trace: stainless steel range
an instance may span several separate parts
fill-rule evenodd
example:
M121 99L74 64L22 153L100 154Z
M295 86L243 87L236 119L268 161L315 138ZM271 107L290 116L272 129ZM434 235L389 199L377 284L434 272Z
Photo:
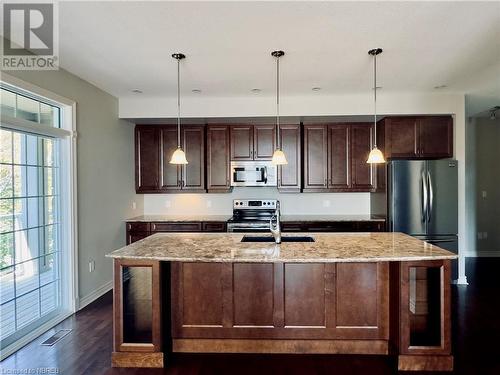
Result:
M277 208L279 208L279 200L267 199L269 200L233 200L233 217L228 221L227 228L227 232L270 232L270 220L273 215L275 215Z

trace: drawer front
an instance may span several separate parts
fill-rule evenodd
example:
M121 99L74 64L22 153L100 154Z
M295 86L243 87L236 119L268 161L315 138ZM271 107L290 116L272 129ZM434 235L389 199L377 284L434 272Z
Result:
M135 242L145 238L149 236L151 234L148 232L128 232L127 235L127 245L131 244Z
M206 232L225 232L226 230L226 223L224 222L204 222L203 225L203 231Z
M303 224L299 223L282 223L281 227L283 232L300 232L304 231L304 228Z
M305 225L306 231L313 232L355 232L355 222L317 222L315 223L306 223Z
M148 222L127 222L126 226L127 230L127 231L142 232L146 232L150 231L150 223Z
M202 222L188 222L178 223L158 222L155 223L151 223L151 231L154 232L200 232L202 229Z
M385 231L385 222L358 222L357 225L357 230L361 232L381 232Z

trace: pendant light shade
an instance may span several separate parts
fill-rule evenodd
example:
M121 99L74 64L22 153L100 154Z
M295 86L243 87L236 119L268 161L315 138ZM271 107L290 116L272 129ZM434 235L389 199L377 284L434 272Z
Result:
M177 105L178 109L177 124L177 135L178 137L177 148L172 155L169 163L172 164L183 165L188 164L185 153L182 149L181 144L181 138L180 115L180 61L186 57L183 53L175 53L171 56L177 60Z
M172 164L188 164L185 153L184 152L181 148L177 148L172 155L172 156L169 163Z
M368 156L367 163L372 164L377 164L386 163L383 153L377 148L377 105L376 107L377 101L377 74L376 61L377 55L381 54L384 51L380 48L376 48L368 51L368 54L372 55L374 59L374 85L373 89L374 93L374 145Z
M276 62L277 72L276 77L277 81L276 87L277 91L276 100L277 107L276 116L277 129L276 134L276 148L273 154L272 159L272 163L276 165L284 165L288 164L285 154L281 149L280 134L280 115L279 108L280 100L279 102L280 94L280 88L279 61L280 57L286 54L282 51L274 51L270 54L276 58Z
M286 157L284 153L281 149L276 149L273 154L272 159L272 163L276 165L284 165L288 164Z
M372 164L385 163L386 161L382 152L375 146L373 146L375 147L371 150L367 160L367 163Z

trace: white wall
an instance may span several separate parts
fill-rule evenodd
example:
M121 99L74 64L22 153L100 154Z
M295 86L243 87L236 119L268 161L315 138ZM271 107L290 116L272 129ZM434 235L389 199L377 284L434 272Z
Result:
M232 215L232 199L279 199L281 204L281 213L286 214L333 214L337 215L370 214L370 198L369 193L339 193L319 194L313 193L309 194L291 193L281 194L274 188L261 188L239 187L234 189L232 193L228 194L152 194L144 196L144 214L170 214L174 215L209 214Z
M475 137L474 141L475 158L474 162L475 168L475 175L474 200L476 208L475 223L474 227L476 235L475 238L476 251L475 255L480 256L500 256L500 168L498 168L498 162L500 159L500 119L492 120L488 118L477 118L474 122ZM484 234L482 239L477 236L478 231ZM487 196L482 196L484 191ZM483 238L485 232L487 237Z
M105 254L125 244L125 228L122 220L143 213L143 198L135 195L134 180L134 168L133 125L118 118L118 100L87 82L63 70L57 71L9 71L9 74L69 99L76 101L77 142L78 214L78 256L79 300L88 300L98 291L108 287L112 279L112 263L110 259L105 258ZM90 259L95 260L96 270L90 274L88 264ZM132 210L132 201L137 202L137 210Z

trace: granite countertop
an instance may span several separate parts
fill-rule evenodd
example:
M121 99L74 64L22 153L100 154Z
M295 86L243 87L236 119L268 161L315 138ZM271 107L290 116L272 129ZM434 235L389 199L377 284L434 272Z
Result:
M242 233L159 233L105 255L111 258L190 262L280 262L315 263L393 261L428 260L445 259L456 259L458 256L448 251L401 233L306 233L316 240L311 243L283 243L279 245L272 243L241 243ZM303 233L288 233L283 236L303 236Z
M143 215L132 218L125 220L128 222L226 222L230 219L232 215Z
M286 215L281 215L281 222L342 222L365 221L380 221L385 222L385 219L381 217L373 217L370 215L313 215L288 215L284 214Z

